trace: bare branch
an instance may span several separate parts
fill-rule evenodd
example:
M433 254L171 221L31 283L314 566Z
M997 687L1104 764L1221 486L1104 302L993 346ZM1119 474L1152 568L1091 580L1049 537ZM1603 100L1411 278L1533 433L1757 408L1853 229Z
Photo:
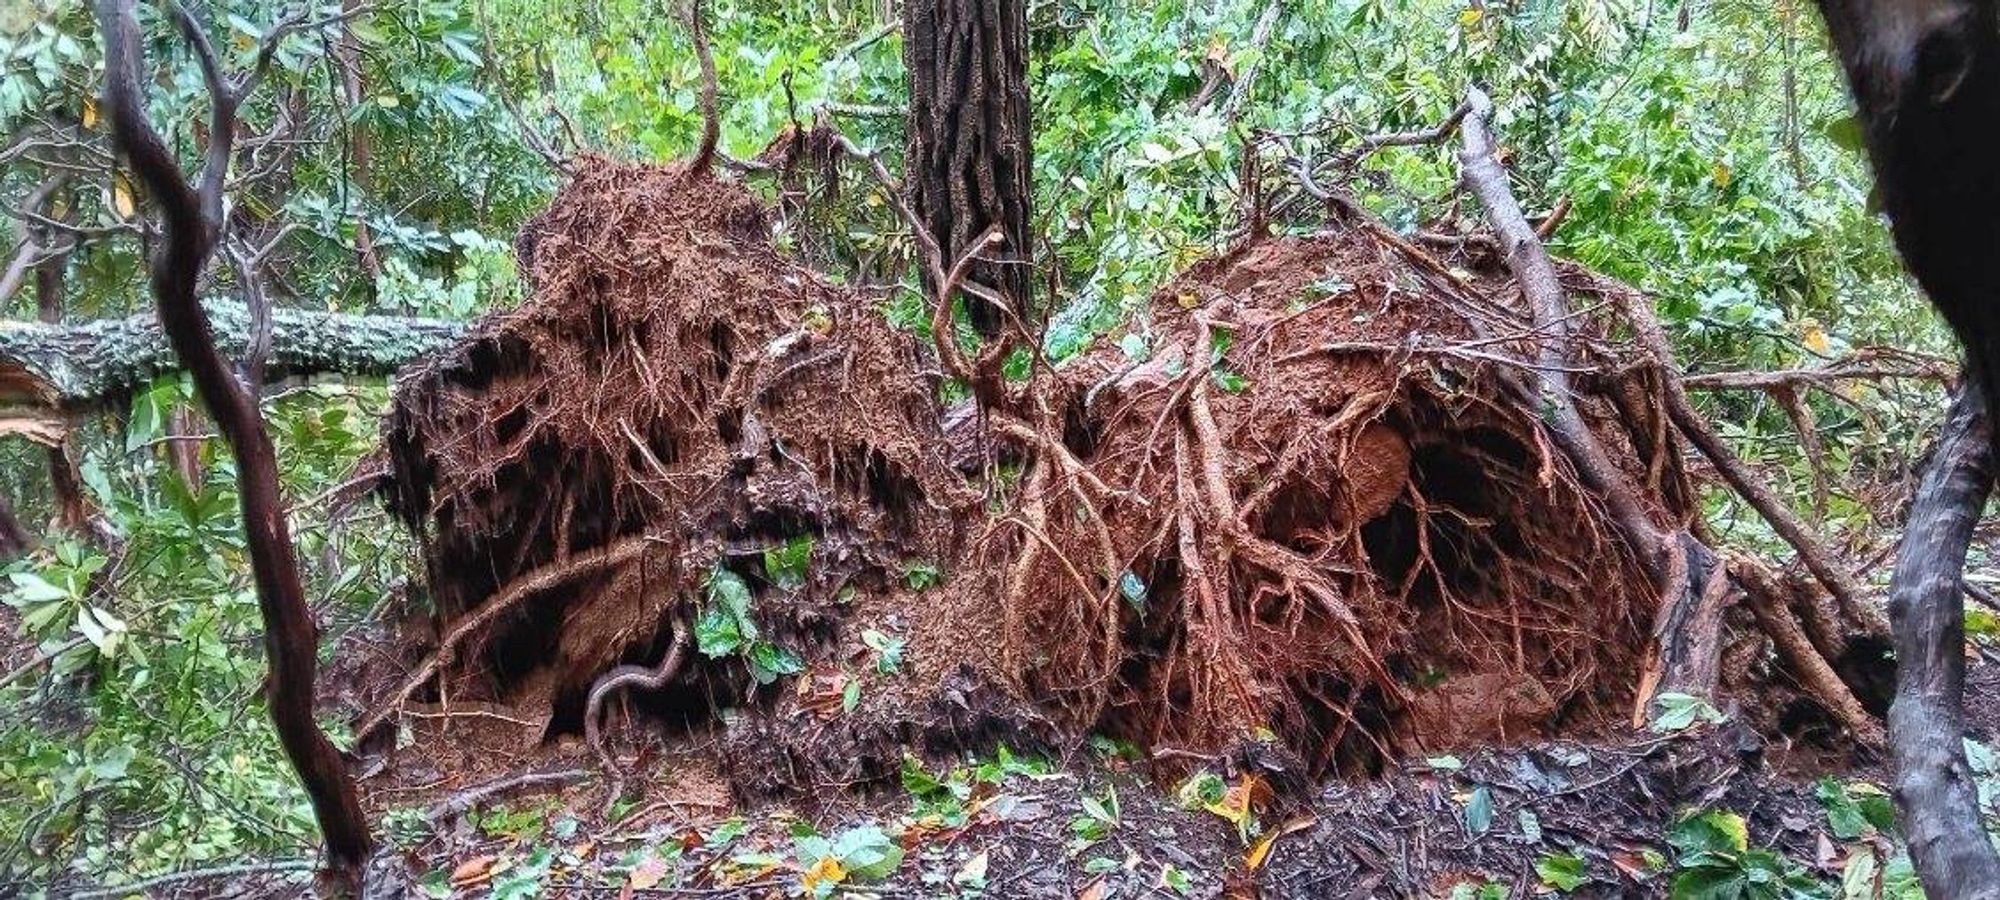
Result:
M700 66L702 79L700 99L703 125L700 145L688 168L691 173L706 174L711 167L719 140L719 116L717 106L717 72L709 46L703 11L703 0L690 0L687 24Z

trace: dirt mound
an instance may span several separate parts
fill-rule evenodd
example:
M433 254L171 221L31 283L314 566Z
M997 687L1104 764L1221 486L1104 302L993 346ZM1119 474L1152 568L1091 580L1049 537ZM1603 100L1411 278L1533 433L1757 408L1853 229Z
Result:
M538 742L579 732L591 684L618 664L652 665L686 631L699 650L666 688L630 700L671 727L721 728L729 777L746 794L850 784L893 774L906 746L935 751L1002 737L1030 745L1099 730L1140 741L1165 758L1239 758L1299 775L1369 768L1403 753L1595 727L1628 714L1655 601L1647 578L1543 436L1540 403L1509 374L1532 335L1499 277L1454 269L1367 227L1305 239L1261 240L1200 264L1153 297L1141 331L1011 385L1005 409L946 409L942 374L915 337L889 327L871 296L833 286L771 250L764 214L742 188L698 172L590 161L519 240L534 297L402 379L387 433L390 506L423 539L441 646L407 684L436 684L392 699L503 703ZM1578 377L1581 404L1663 519L1687 515L1689 495L1644 367L1603 365L1619 375ZM1571 354L1588 362L1615 363L1600 341Z

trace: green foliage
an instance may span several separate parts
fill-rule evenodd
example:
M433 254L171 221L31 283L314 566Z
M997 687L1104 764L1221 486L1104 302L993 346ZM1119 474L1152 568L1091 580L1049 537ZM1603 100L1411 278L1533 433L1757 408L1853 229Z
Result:
M865 629L861 635L864 644L874 656L874 668L878 674L893 674L900 670L905 646L907 642L905 638L898 636L892 636L875 629Z
M937 567L925 561L918 560L905 563L902 575L902 580L906 587L914 591L922 591L942 583L943 575Z
M1704 699L1679 692L1663 692L1654 699L1655 714L1650 727L1657 732L1670 732L1683 730L1697 723L1718 723L1726 720L1726 716Z
M804 534L790 539L779 546L764 550L763 561L766 578L775 586L783 590L793 590L804 584L808 576L814 540L810 534Z
M1472 882L1467 881L1454 884L1449 895L1450 900L1508 900L1508 891L1505 885L1495 882Z
M1080 812L1069 821L1070 841L1068 846L1073 854L1109 837L1121 822L1121 811L1116 787L1107 787L1102 797L1086 794L1079 796Z
M1829 829L1835 839L1850 840L1874 834L1894 834L1896 830L1895 810L1888 793L1876 785L1866 782L1845 782L1828 775L1815 782L1815 794L1826 811Z
M1675 871L1669 893L1676 900L1704 900L1728 898L1783 900L1824 896L1820 885L1799 866L1770 849L1749 847L1747 825L1741 816L1725 810L1714 810L1689 814L1670 826L1666 840L1676 850Z
M706 585L707 601L697 616L694 629L698 648L703 655L713 658L741 655L757 685L769 685L782 676L795 674L803 670L803 661L792 651L760 638L760 632L751 614L752 592L748 582L740 575L721 565L712 570Z
M841 877L815 881L812 887L814 897L829 897L841 881L873 882L889 877L901 864L905 853L899 843L879 826L870 824L847 829L828 839L814 834L795 838L794 853L802 871L832 871L841 873ZM827 860L837 864L837 868L826 866Z
M1589 880L1584 860L1572 853L1554 853L1542 856L1535 863L1535 873L1542 882L1562 893L1574 891Z

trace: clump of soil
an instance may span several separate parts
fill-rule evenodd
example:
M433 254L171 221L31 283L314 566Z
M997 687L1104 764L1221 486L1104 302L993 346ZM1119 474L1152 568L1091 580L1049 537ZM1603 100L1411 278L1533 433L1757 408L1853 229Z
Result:
M1000 409L946 408L938 366L916 337L888 326L874 296L835 286L774 252L764 214L740 185L680 169L590 161L519 239L533 299L402 378L387 433L390 506L421 538L440 632L479 623L465 647L445 647L433 699L502 704L542 742L581 732L586 692L611 667L661 659L675 632L715 623L718 578L747 586L753 634L724 649L711 633L671 684L623 704L673 728L722 729L721 758L739 792L761 794L869 782L895 773L905 750L940 751L1002 739L1030 747L1108 731L1172 758L1238 759L1293 780L1332 770L1368 771L1403 753L1590 729L1628 715L1655 599L1643 572L1543 433L1540 405L1514 367L1531 332L1500 276L1454 270L1364 226L1310 238L1258 240L1201 263L1152 298L1139 342L1106 340L1056 369L1038 365ZM1644 366L1599 366L1618 375L1579 378L1580 402L1662 519L1688 515L1688 492ZM1571 352L1586 364L1615 361L1598 341Z

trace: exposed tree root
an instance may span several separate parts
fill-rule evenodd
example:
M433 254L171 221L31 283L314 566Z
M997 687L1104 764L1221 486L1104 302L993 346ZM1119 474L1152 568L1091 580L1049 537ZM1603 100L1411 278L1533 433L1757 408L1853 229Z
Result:
M623 794L624 772L605 745L600 729L603 703L614 694L627 689L659 690L679 674L688 648L688 632L684 625L676 622L668 651L656 667L632 665L617 666L598 678L589 691L584 714L584 725L587 742L599 758L604 770L613 779L609 797L613 803Z
M1796 612L1813 601L1699 541L1694 490L1682 468L1677 373L1657 347L1626 350L1610 341L1630 292L1550 260L1508 189L1476 94L1464 115L1468 185L1489 205L1507 269L1466 257L1448 264L1352 208L1339 226L1307 239L1251 239L1164 285L1138 315L1146 352L1135 358L1107 337L1056 369L1037 358L1024 382L999 377L1002 341L973 356L955 345L950 306L935 304L929 344L886 327L867 298L829 286L770 251L760 210L739 188L704 173L590 162L520 240L536 297L404 381L389 433L392 505L423 537L444 638L363 727L435 683L438 694L503 701L541 713L549 736L580 731L617 777L598 730L603 700L626 687L635 706L696 728L728 706L725 765L740 792L810 790L893 775L906 745L936 751L999 738L1033 743L1098 731L1142 742L1170 760L1221 759L1266 773L1368 772L1396 754L1616 726L1660 689L1713 691L1726 644L1725 615L1746 592L1781 658L1858 735L1875 733L1828 663L1850 625ZM684 624L715 613L721 572L748 589L751 637L688 657ZM923 245L918 259L933 284L958 286L989 237L954 261ZM907 642L894 673L865 674L869 631ZM750 678L753 643L790 653L799 669ZM857 157L894 197L887 170L829 129L812 138ZM970 387L974 402L948 411L938 398L940 376ZM805 559L781 566L779 552L803 544Z

